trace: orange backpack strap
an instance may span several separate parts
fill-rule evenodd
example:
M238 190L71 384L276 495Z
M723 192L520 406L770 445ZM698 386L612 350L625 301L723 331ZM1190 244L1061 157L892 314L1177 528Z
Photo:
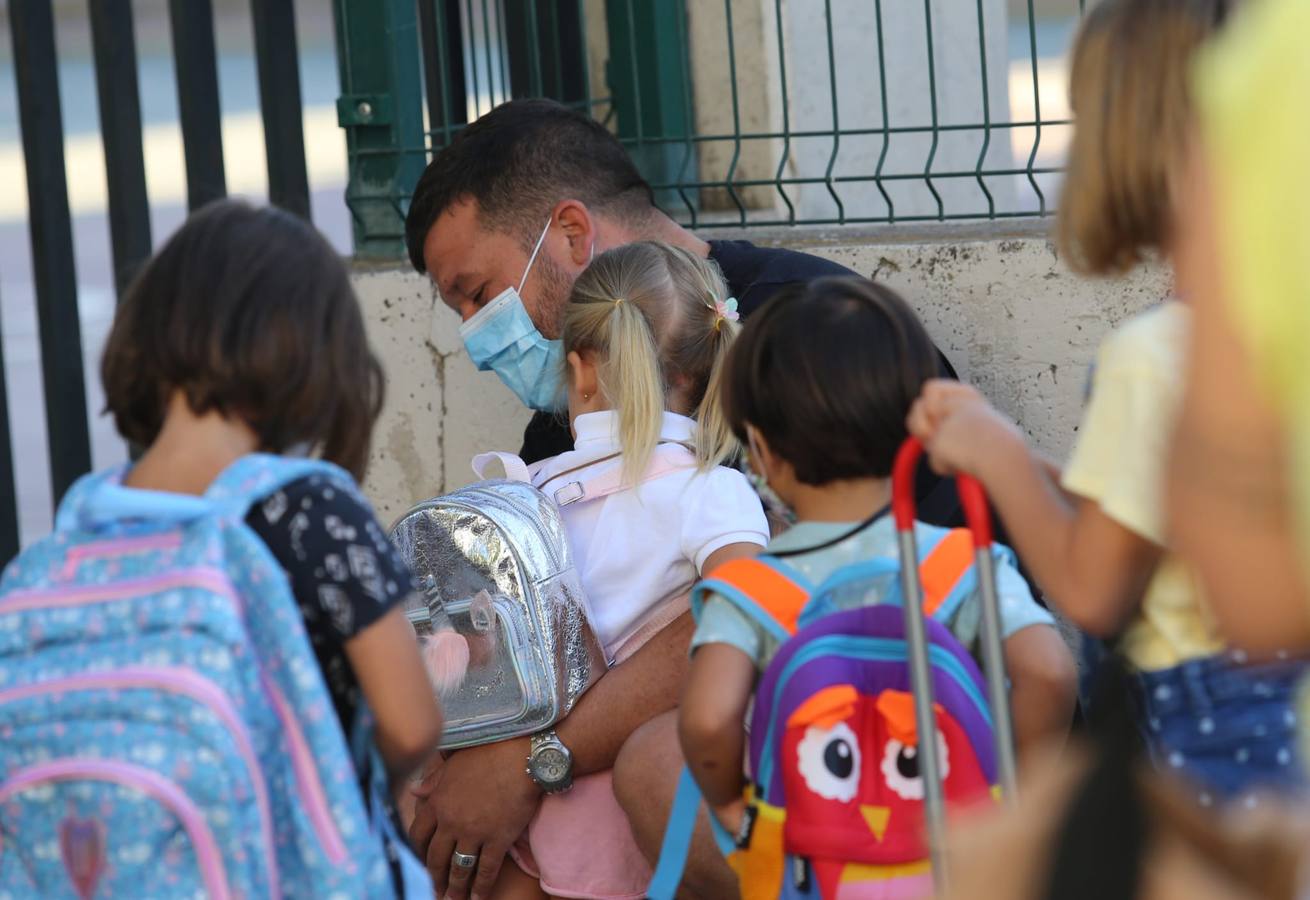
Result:
M714 570L693 588L691 602L693 615L699 620L707 595L714 594L723 597L759 623L780 640L785 640L795 632L798 618L811 595L810 586L801 575L772 557L734 559Z
M971 533L966 529L954 529L945 533L937 544L924 554L920 564L920 577L924 595L924 615L936 617L941 612L940 618L949 618L970 585L965 578L975 562L975 551Z

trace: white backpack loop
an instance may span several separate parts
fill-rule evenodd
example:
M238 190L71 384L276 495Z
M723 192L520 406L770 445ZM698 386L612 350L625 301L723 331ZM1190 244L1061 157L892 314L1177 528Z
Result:
M486 471L493 462L500 462L504 469L506 478L511 481L531 483L531 477L528 465L521 458L516 455L504 452L494 451L479 454L473 457L471 464L474 472L482 481L487 479Z

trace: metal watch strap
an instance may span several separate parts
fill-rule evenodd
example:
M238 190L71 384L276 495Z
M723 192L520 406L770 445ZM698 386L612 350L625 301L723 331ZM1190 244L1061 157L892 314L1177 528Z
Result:
M526 769L528 775L545 793L562 793L570 789L573 783L572 772L572 754L559 738L556 732L552 728L530 735L530 747ZM548 784L541 781L533 768L534 757L539 749L547 744L552 744L560 748L568 760L569 770L567 778L560 784Z
M530 738L530 747L529 758L542 745L550 741L560 742L557 734L554 729L547 729L532 734Z

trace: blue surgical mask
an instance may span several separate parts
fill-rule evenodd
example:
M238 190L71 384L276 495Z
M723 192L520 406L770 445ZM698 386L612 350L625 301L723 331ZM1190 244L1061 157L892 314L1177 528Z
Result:
M563 408L565 398L562 381L564 370L564 356L562 342L544 338L533 323L522 302L520 293L541 248L550 225L549 219L533 250L518 286L507 288L460 326L460 334L470 357L480 371L492 370L525 405L535 410L555 412Z

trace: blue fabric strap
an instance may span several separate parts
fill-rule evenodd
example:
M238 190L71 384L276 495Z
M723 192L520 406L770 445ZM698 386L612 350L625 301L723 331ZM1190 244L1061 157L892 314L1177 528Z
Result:
M101 528L124 520L135 519L163 526L180 526L208 516L223 516L235 520L242 519L256 500L279 489L292 481L311 475L321 475L346 490L354 490L354 482L347 473L332 464L316 460L287 458L266 454L250 454L235 461L219 475L203 496L130 488L122 485L121 480L127 471L127 466L89 476L78 482L60 507L56 526L63 530Z
M708 812L707 817L709 821L714 839L721 854L725 859L737 850L736 837L726 829L712 812Z
M648 889L648 900L674 900L683 875L702 794L688 768L684 766L681 774L663 841L658 864Z
M350 730L349 739L351 753L357 772L367 773L366 800L372 826L382 842L394 854L401 883L397 886L399 900L432 900L434 891L427 868L414 852L405 836L399 834L383 800L390 789L385 763L373 739L376 723L367 703L362 701L357 710L354 725Z

